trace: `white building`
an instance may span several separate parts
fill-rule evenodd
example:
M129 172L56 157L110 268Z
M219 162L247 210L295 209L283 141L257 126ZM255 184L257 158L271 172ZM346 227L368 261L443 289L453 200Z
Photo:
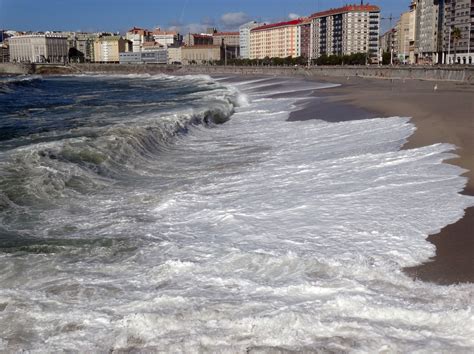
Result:
M167 47L175 45L179 45L182 41L182 36L180 36L178 32L172 31L163 31L159 28L158 28L154 30L152 34L154 41L165 47Z
M41 63L64 63L67 61L69 48L67 38L53 34L37 34L33 35L14 36L9 39L10 62L16 62Z
M251 29L261 26L262 24L255 21L254 21L244 24L239 27L240 45L240 57L243 59L249 59L250 57L250 33Z

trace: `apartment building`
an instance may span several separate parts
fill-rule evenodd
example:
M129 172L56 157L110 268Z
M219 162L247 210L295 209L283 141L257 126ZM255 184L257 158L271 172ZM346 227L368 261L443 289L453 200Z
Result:
M298 26L297 43L298 52L296 56L300 56L309 59L311 55L311 18L304 19Z
M11 37L9 40L9 51L10 61L15 62L40 63L65 63L68 59L68 50L69 50L67 38L65 37L54 34L34 34L32 35L24 35Z
M473 29L474 15L474 0L445 0L444 7L443 44L444 57L443 58L443 63L451 64L455 62L461 64L474 64L474 53L471 52L474 44L474 33ZM459 29L461 33L461 38L457 41L452 34L455 28Z
M125 39L131 41L132 43L132 51L135 52L141 52L143 47L144 42L149 42L154 40L153 36L151 31L144 29L135 27L131 29L126 33Z
M239 29L239 35L240 53L240 57L243 59L249 59L250 57L250 31L254 28L264 25L264 24L256 22L257 21L251 21L240 26Z
M433 64L439 62L440 42L439 44L440 35L442 31L442 11L440 11L439 1L429 0L416 0L416 16L415 45L415 62L421 64Z
M250 59L262 59L266 57L272 58L277 57L283 58L288 57L295 57L299 56L299 51L298 26L304 21L301 19L265 25L254 28L250 30Z
M104 37L96 38L94 45L94 62L99 63L120 63L120 57L119 53L131 52L131 42L122 38L121 36L102 36Z
M380 19L380 8L372 5L348 5L343 7L316 13L310 16L312 23L312 58L316 59L322 55L347 55L357 53L367 53L375 62L378 58Z

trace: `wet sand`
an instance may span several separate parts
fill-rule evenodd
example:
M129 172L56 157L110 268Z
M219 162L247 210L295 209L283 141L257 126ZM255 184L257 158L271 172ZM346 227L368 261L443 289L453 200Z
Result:
M303 109L292 114L289 120L322 119L329 121L337 121L349 119L361 119L375 117L406 116L411 117L417 129L404 148L413 148L438 143L450 143L456 145L459 158L448 161L470 171L464 175L469 178L464 194L474 195L474 85L449 82L434 82L414 80L388 80L353 78L345 79L324 77L316 80L337 83L342 83L341 87L324 90L315 93L316 98ZM417 279L446 285L459 283L474 282L474 208L470 208L460 221L443 229L439 234L432 235L427 239L437 246L436 256L425 264L415 267L405 269L406 273Z

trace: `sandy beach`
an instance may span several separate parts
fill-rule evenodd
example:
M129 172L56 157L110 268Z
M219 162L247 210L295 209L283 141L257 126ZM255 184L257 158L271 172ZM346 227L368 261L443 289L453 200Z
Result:
M341 79L324 77L316 80L337 83L341 83L340 87L329 89L314 94L324 98L316 100L291 116L289 120L322 119L329 121L335 121L343 119L361 119L375 117L406 116L411 118L418 129L405 146L406 149L441 143L449 143L457 146L459 158L448 161L469 171L464 174L469 179L464 194L474 195L474 85L449 82L439 82L412 80L387 80L356 78ZM436 245L436 256L425 264L404 270L413 278L443 284L474 282L474 208L470 208L460 221L443 229L439 234L432 235L427 239Z

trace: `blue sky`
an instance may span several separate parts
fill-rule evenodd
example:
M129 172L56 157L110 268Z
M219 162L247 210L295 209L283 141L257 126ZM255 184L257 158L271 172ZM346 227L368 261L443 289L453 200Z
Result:
M178 0L23 0L0 0L0 29L8 29L42 31L52 30L91 31L123 31L134 26L143 27L152 29L156 27L177 29L184 33L189 30L198 32L203 29L210 26L216 27L222 30L231 30L237 28L240 23L255 19L265 22L284 20L296 16L306 16L317 11L340 6L349 3L360 3L360 0ZM407 10L410 0L371 0L370 3L381 7L383 16L388 17L391 13L396 18L402 12ZM383 29L388 29L389 21L383 21Z

